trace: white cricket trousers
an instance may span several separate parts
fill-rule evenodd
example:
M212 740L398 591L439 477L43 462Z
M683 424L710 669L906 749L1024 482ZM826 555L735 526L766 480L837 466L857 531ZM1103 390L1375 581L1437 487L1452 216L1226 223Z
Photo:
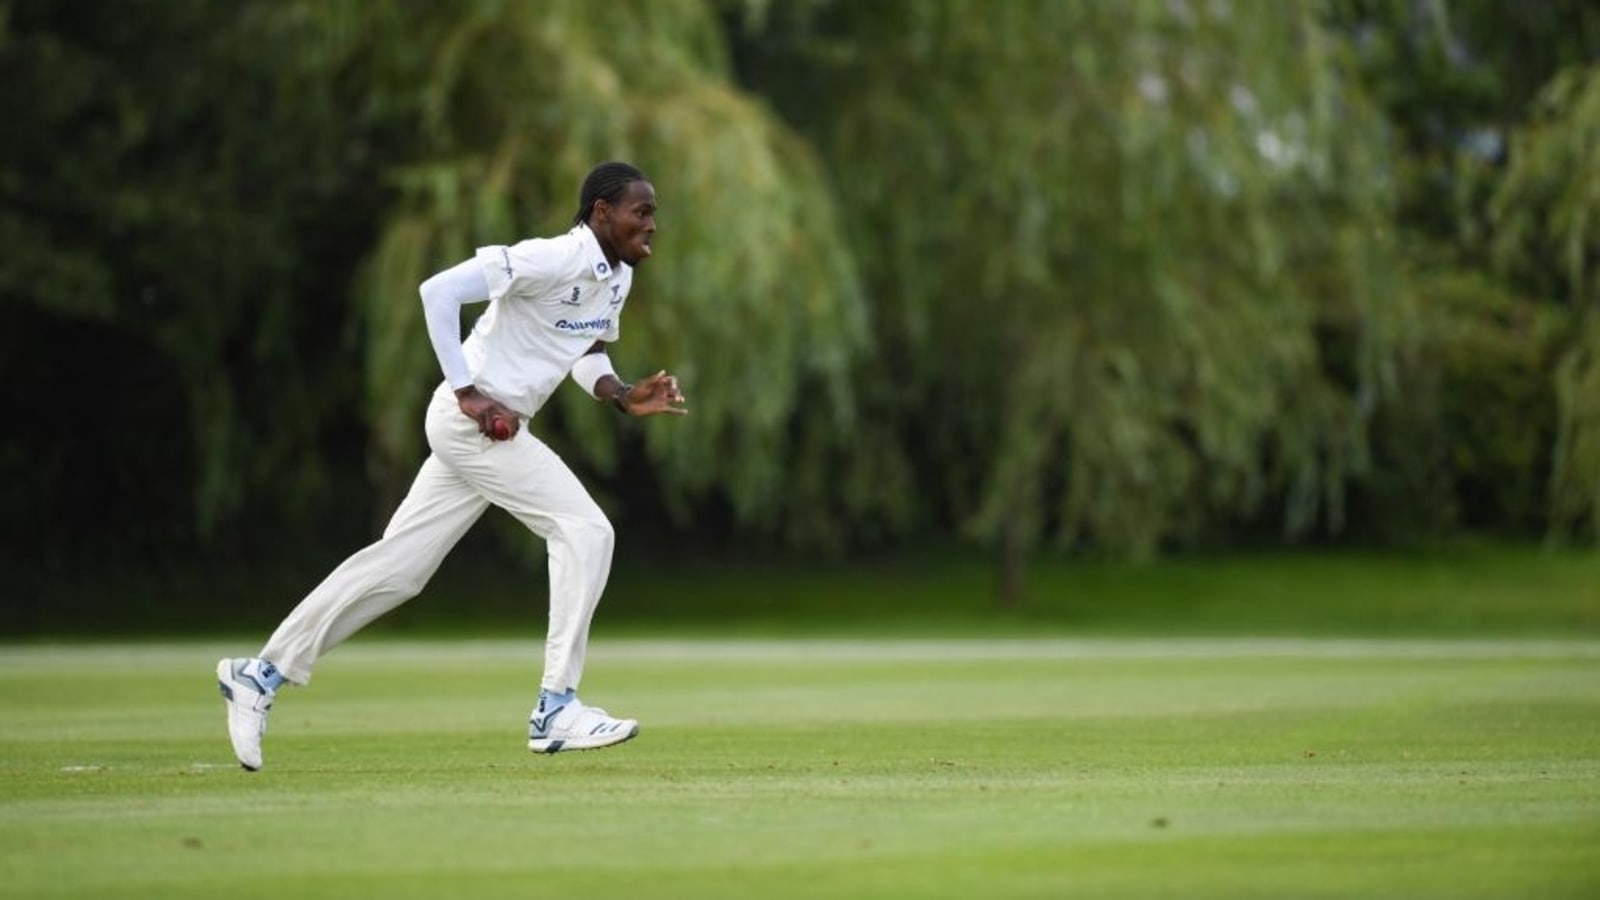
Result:
M461 412L454 394L442 385L433 397L426 414L426 433L431 452L380 539L344 561L291 612L263 647L259 656L276 664L290 682L308 684L316 661L365 625L420 593L445 557L491 504L506 510L547 543L550 609L541 687L554 691L577 690L582 673L591 620L606 584L614 550L614 530L605 515L560 457L523 427L511 441L495 442L480 434L476 423Z

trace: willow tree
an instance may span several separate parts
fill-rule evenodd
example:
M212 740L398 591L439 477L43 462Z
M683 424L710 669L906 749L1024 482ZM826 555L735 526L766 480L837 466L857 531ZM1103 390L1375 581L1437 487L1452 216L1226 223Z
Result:
M1560 414L1559 436L1554 451L1551 497L1552 536L1561 538L1585 526L1600 545L1600 66L1578 66L1562 71L1543 89L1527 122L1514 135L1508 170L1493 202L1492 215L1496 228L1497 261L1508 276L1545 289L1572 307L1576 327L1570 349L1556 370L1555 385Z
M430 4L303 4L324 52L338 56L378 93L371 102L418 102L419 142L409 162L386 173L402 199L386 222L359 289L366 318L367 395L380 478L408 477L421 450L418 419L426 394L440 378L425 332L416 287L426 276L471 254L475 246L564 231L577 205L577 188L590 165L609 158L633 161L653 177L661 204L656 254L642 271L614 357L623 373L667 365L679 376L691 401L691 417L666 427L599 422L609 411L574 389L558 392L538 427L576 462L609 472L629 434L639 437L668 505L687 518L697 500L724 497L741 521L769 523L774 531L825 533L825 524L795 486L824 480L822 448L846 445L854 408L845 375L867 343L861 292L816 161L805 145L731 84L717 16L700 0L641 0L597 6L572 0L528 6L480 0Z
M121 5L114 18L86 29L83 18L96 12L81 4L0 2L0 100L10 112L0 150L0 296L9 313L31 306L80 341L98 337L93 366L78 366L115 392L148 378L152 399L130 429L107 429L126 438L87 471L61 475L60 483L91 486L92 502L69 504L59 486L49 516L35 513L33 521L69 525L60 547L81 547L91 535L156 554L194 536L212 540L243 519L280 525L325 501L333 480L306 450L334 415L324 403L341 392L337 328L328 328L327 287L349 273L314 257L360 227L375 194L355 184L359 122L322 101L321 73L294 64L296 45L280 43L260 26L282 14L267 0L218 5L196 0L144 0ZM24 367L52 369L90 345L51 346L29 333L16 346ZM84 442L72 429L54 429L28 452L53 457L49 440ZM96 386L93 398L70 401L98 409L109 400ZM163 481L160 503L146 499L146 481ZM34 484L50 484L49 468L30 468ZM78 517L53 510L73 507L94 511ZM62 377L55 390L75 393L71 379Z
M1365 463L1365 424L1389 377L1393 343L1406 318L1402 292L1392 283L1386 235L1391 189L1375 115L1342 73L1340 54L1306 4L1007 2L907 2L817 5L802 24L811 30L783 74L810 67L822 104L793 96L787 107L823 147L857 243L874 251L862 264L885 345L879 410L861 426L868 446L892 448L968 534L1004 548L1008 593L1017 591L1022 556L1041 539L1140 555L1274 510L1287 534L1340 526L1344 491Z

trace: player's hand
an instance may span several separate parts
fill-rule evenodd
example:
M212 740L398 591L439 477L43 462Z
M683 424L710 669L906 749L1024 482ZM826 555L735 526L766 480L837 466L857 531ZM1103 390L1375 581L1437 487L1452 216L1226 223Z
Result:
M686 400L676 378L664 370L636 381L625 396L625 409L632 416L645 416L663 413L677 415L686 415L688 411L685 406Z
M513 439L520 428L520 418L516 413L497 401L479 392L476 387L470 385L457 391L458 404L463 414L477 422L480 433L493 440L501 441Z

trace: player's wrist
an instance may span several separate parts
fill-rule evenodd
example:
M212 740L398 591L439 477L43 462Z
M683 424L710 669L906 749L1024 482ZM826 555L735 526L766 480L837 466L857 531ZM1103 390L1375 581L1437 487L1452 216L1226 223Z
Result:
M617 409L626 414L631 414L630 408L628 404L628 399L629 395L633 389L634 385L625 382L621 382L611 395L611 402Z

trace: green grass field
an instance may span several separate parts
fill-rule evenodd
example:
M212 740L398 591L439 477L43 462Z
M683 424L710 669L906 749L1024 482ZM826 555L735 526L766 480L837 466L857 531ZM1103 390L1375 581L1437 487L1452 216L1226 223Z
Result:
M405 641L359 637L322 662L314 687L284 693L273 716L265 771L250 775L233 766L211 671L215 657L254 646L189 643L0 647L0 897L388 898L618 896L639 898L1240 897L1579 898L1600 896L1600 640L1135 639L835 640L596 639L584 696L644 724L638 740L604 751L537 758L525 751L522 729L539 669L534 641Z
M1016 608L997 609L995 560L966 548L930 548L900 556L834 563L705 559L630 561L613 571L598 622L607 634L789 636L797 634L902 637L1053 635L1131 636L1524 637L1600 636L1600 551L1496 544L1399 553L1290 551L1172 558L1150 563L1043 555L1028 567L1028 595ZM179 570L120 571L95 565L9 586L12 605L0 604L0 641L89 640L244 635L254 644L271 632L293 605L355 547L340 547L314 563L209 561ZM543 630L546 577L544 571L483 550L481 544L452 554L422 595L374 624L370 632L395 637L533 634Z

